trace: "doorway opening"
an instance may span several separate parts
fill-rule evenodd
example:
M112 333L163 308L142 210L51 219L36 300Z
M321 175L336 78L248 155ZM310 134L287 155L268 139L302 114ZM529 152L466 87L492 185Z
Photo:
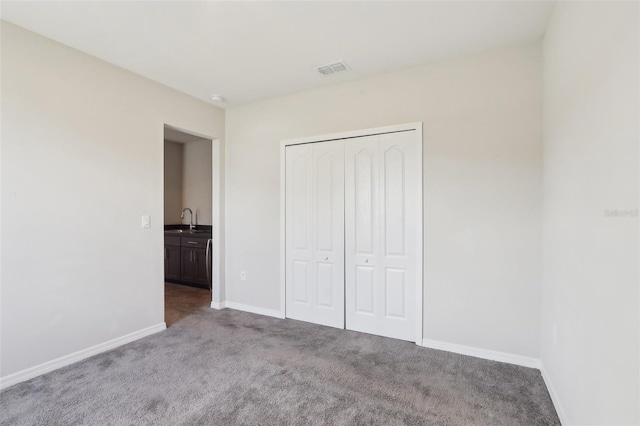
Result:
M214 305L214 301L220 301L220 142L215 138L164 124L163 135L163 179L164 227L163 231L164 257L164 284L165 322L169 327L197 310Z

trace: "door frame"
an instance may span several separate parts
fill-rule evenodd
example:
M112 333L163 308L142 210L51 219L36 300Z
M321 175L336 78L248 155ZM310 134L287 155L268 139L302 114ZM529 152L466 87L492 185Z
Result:
M211 308L220 309L224 308L223 293L223 276L221 268L224 253L221 251L224 246L224 237L222 233L223 228L222 219L222 194L223 164L221 140L215 137L165 123L163 123L162 131L167 128L198 137L211 140L212 146L212 241L212 265L211 263L212 275ZM162 222L164 231L164 190L163 193L163 207L161 211L163 212ZM164 149L163 152L163 170L162 182L164 182Z
M398 132L411 131L416 131L416 138L419 157L423 158L423 122L418 122L328 134L282 140L280 144L280 317L285 319L286 315L286 202L286 146L347 139ZM417 231L421 237L418 241L416 252L417 263L416 268L416 276L419 277L419 282L416 286L416 344L422 346L423 334L423 292L424 282L423 265L424 261L423 256L424 235L423 230L423 213L424 209L423 192L423 161L419 161L419 174L421 178L419 184L420 199L417 224Z

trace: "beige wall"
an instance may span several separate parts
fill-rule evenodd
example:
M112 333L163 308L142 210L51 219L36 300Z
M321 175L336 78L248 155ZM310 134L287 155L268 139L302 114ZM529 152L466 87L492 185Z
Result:
M5 22L1 22L2 89L1 172L2 233L0 315L2 340L0 373L3 377L60 357L163 323L163 131L166 124L223 139L225 111ZM141 229L141 215L151 215L151 229Z
M194 216L192 223L202 225L212 225L212 145L211 141L196 141L183 144L183 155L182 208L188 207L192 209ZM183 221L176 222L189 224L189 216L186 212Z
M180 215L182 210L183 180L183 144L164 140L164 224L178 224L182 222Z
M165 140L165 152L164 165L165 169L164 180L165 202L164 206L165 218L165 224L189 224L189 214L185 212L185 217L181 219L181 211L188 206L193 212L193 223L201 225L212 225L212 141L195 141L184 143L179 143Z
M449 62L425 66L228 109L226 113L226 249L227 301L274 310L279 310L280 179L279 146L283 139L420 121L424 123L424 337L429 339L533 357L539 356L540 284L541 278L541 159L541 45L537 43L463 58ZM240 270L247 270L247 281L239 281Z
M596 424L605 425L640 424L639 277L639 229L637 213L639 206L639 57L638 2L559 2L555 9L544 42L544 278L543 294L542 357L552 391L566 424ZM606 210L635 211L635 216L608 216Z

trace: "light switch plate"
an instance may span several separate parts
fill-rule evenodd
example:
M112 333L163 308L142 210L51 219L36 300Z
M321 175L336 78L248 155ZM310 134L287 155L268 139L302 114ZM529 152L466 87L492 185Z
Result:
M142 228L150 228L150 216L142 216Z

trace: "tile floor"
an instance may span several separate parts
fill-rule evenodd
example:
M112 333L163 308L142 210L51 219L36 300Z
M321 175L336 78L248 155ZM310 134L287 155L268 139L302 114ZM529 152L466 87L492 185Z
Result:
M165 283L165 320L167 328L189 315L204 307L209 306L211 302L211 294L209 290L177 284L169 283Z

